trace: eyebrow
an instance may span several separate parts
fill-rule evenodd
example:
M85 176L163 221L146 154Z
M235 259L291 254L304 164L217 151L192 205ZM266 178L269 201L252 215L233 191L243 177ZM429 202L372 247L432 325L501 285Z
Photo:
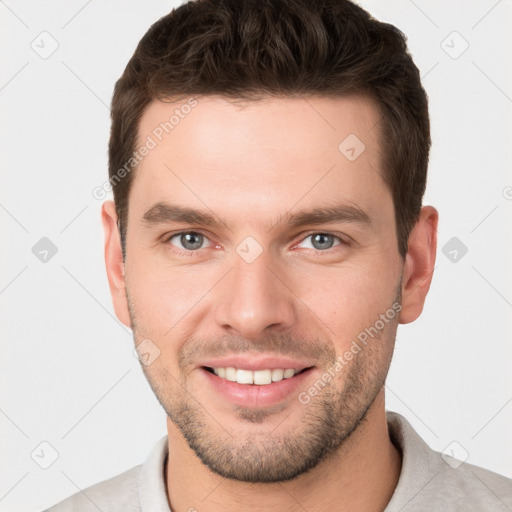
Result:
M192 208L169 204L164 202L158 202L145 212L142 218L143 224L150 225L173 222L181 222L189 224L197 224L209 226L220 226L227 227L227 225L217 217L209 213L198 210Z
M299 227L311 224L322 224L336 222L347 222L371 225L371 220L368 214L357 206L345 204L334 205L334 206L315 208L307 210L303 210L296 213L286 213L281 219L286 218L287 225L291 227ZM206 226L217 227L221 226L229 229L226 223L211 213L177 205L172 205L165 202L158 202L145 212L142 218L142 223L148 226L173 222L182 222L188 224L202 225Z
M363 224L371 224L371 220L368 214L358 207L354 205L341 204L336 206L316 208L308 210L300 211L294 214L287 214L288 219L287 224L293 227L298 227L310 224L321 224L333 222L349 222Z

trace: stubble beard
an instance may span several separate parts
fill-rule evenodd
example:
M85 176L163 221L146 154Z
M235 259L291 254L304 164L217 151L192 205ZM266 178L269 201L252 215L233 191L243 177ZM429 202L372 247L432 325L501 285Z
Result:
M363 423L368 412L385 383L392 355L392 349L387 352L385 346L393 346L398 322L395 320L373 339L305 406L297 399L292 407L303 407L303 419L299 424L286 429L286 417L278 428L272 427L265 428L265 420L276 412L271 409L237 408L237 420L247 426L258 425L262 427L240 437L235 430L228 431L215 411L208 411L208 404L202 404L186 390L185 382L177 383L175 378L164 368L142 367L149 384L166 413L203 464L222 477L242 482L265 483L289 481L307 472L336 452ZM138 331L133 305L129 313L136 343L145 338ZM325 346L324 351L324 369L330 368L335 362L333 351Z

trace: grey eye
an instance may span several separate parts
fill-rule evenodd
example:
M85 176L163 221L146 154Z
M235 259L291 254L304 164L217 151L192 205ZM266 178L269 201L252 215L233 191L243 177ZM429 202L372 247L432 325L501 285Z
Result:
M310 248L321 251L324 250L329 249L336 245L340 245L340 240L337 236L326 233L316 233L306 237L300 245L306 243L306 248ZM307 243L308 240L311 240L311 242Z
M312 236L312 245L317 249L327 249L331 248L334 244L333 236L331 235L319 233Z
M181 246L180 248L193 251L201 248L205 240L205 238L202 234L193 232L188 232L184 233L180 233L173 236L168 240L173 246L172 240L178 239Z

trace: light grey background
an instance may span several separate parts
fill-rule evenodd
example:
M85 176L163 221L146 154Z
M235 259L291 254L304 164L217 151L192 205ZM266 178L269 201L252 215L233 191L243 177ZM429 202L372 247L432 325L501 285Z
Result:
M13 512L40 510L83 488L142 462L157 439L165 434L165 418L134 357L131 332L117 321L113 312L104 268L100 205L91 192L107 180L108 107L114 85L138 42L152 22L169 11L177 2L110 0L83 1L0 0L1 73L0 96L2 117L0 162L2 171L0 206L2 237L0 291L2 349L0 379L1 464L0 510ZM399 327L397 350L388 381L388 408L403 413L433 448L446 451L512 478L511 290L512 232L511 120L512 94L510 59L512 1L365 0L360 3L378 18L393 23L408 35L410 47L430 98L433 144L426 204L434 204L440 212L438 260L431 291L422 317L415 324ZM58 248L55 256L36 245L36 256L31 249L45 236ZM461 242L469 249L463 256Z

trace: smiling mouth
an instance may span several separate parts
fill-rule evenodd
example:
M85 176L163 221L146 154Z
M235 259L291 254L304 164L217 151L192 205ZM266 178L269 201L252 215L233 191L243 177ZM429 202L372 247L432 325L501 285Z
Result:
M204 366L206 367L202 368L222 379L240 384L264 386L287 379L290 379L299 374L303 373L312 369L314 367L310 367L299 370L291 369L266 369L253 371L231 367L217 367L213 368Z

